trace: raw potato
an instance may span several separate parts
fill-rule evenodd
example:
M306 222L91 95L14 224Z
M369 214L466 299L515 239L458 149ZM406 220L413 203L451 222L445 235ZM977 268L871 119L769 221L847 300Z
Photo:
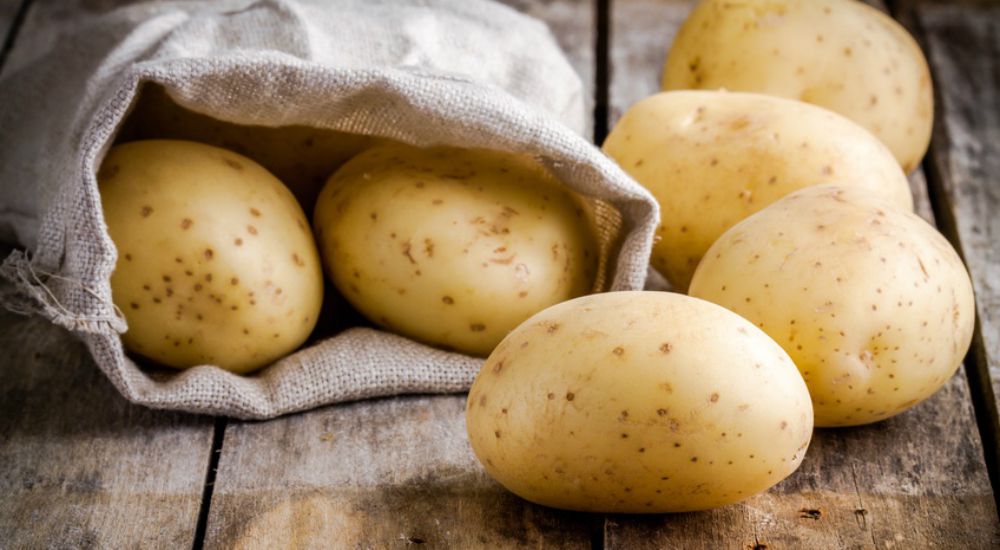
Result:
M923 220L857 189L819 186L796 192L732 228L713 245L695 274L690 294L720 304L754 322L787 350L802 373L813 397L817 426L844 426L870 423L898 414L931 395L949 379L961 363L971 340L974 320L972 285L961 261L947 241Z
M765 93L808 102L836 111L871 131L888 146L907 173L915 169L928 147L933 119L933 95L928 65L917 43L898 23L875 9L855 0L702 0L682 26L668 56L663 79L663 89L720 89Z
M659 200L662 218L650 263L679 291L686 290L697 265L708 248L731 226L790 192L812 185L828 183L859 187L884 197L908 211L913 205L907 179L889 150L867 131L835 113L800 102L756 94L696 91L665 92L643 100L631 107L608 136L603 149Z
M303 212L287 188L254 161L222 149L192 142L157 140L135 142L113 147L103 162L98 178L105 220L119 255L111 283L115 304L124 312L129 329L122 337L127 349L169 366L182 368L211 363L241 374L268 364L299 347L314 328L322 301L323 285L320 261Z
M537 314L513 331L485 362L470 391L465 415L472 448L490 475L515 494L533 502L564 509L617 513L656 513L701 510L738 502L770 487L792 473L800 464L811 437L813 416L807 389L786 352L752 324L718 306L682 295L662 292L618 292L588 296L557 305Z
M150 84L145 87L136 106L128 118L118 141L154 139L170 139L195 141L228 149L253 159L287 185L307 212L312 210L316 197L329 175L354 156L375 142L375 138L303 126L266 127L234 124L185 109L173 101L161 86Z
M440 148L427 150L400 145L388 145L365 151L333 175L321 193L316 208L314 225L328 275L351 303L368 318L393 331L427 343L485 357L504 336L526 318L548 306L591 291L598 261L596 243L581 203L534 161L495 152Z

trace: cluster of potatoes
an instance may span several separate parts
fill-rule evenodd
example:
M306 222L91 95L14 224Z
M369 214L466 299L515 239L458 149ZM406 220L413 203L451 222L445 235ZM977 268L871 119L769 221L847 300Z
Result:
M487 358L469 393L466 415L471 447L492 477L527 500L561 508L606 512L676 512L726 505L767 489L793 472L805 456L814 426L852 426L889 418L928 397L954 373L970 343L974 308L970 281L956 252L931 226L915 215L906 176L927 150L932 116L930 81L923 55L908 34L881 13L850 0L702 1L692 13L668 56L662 93L633 105L608 136L603 150L657 198L663 214L650 260L678 292L594 293L599 251L588 205L532 159L497 152L411 146L302 128L238 128L182 110L156 89L142 99L125 132L132 139L111 149L97 174L107 227L119 255L110 286L129 327L122 342L134 354L178 368L210 363L241 374L254 371L297 349L315 332L325 295L324 272L339 294L374 324L429 344Z
M590 295L546 309L515 329L490 356L471 388L466 409L470 444L488 472L510 490L531 501L562 508L600 512L671 512L706 509L739 501L778 482L799 467L815 427L853 426L879 421L910 408L940 388L958 368L970 342L975 318L971 282L957 253L937 231L915 214L905 172L915 167L927 149L933 115L931 86L925 59L911 37L889 17L853 0L702 0L684 24L667 58L662 92L635 104L614 127L602 148L656 198L662 210L651 260L677 293L643 292Z
M106 225L119 254L111 280L113 298L129 325L122 342L132 354L178 369L209 363L241 375L262 368L299 348L316 331L326 293L336 318L349 315L339 295L374 324L431 345L485 357L508 332L540 309L593 291L598 261L597 239L585 201L560 184L534 159L490 151L441 148L424 149L386 141L365 144L356 136L307 132L303 129L239 128L182 110L155 91L138 105L127 130L132 139L110 149L97 176ZM229 137L251 152L279 142L281 146L259 156L277 172L287 174L284 182L251 158L204 142L233 145ZM322 168L337 160L341 165L318 190L314 179ZM307 151L318 148L341 151L332 157ZM325 293L324 270L338 291ZM307 150L298 161L287 158L300 148ZM156 135L202 139L151 139ZM312 225L302 207L313 208Z

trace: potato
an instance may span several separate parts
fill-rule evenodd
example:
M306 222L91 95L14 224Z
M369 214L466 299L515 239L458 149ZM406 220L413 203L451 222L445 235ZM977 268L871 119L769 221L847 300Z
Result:
M918 216L900 210L860 189L818 186L796 192L731 228L711 247L692 279L691 294L726 307L755 323L785 348L794 360L810 389L818 426L844 426L870 423L898 414L931 395L956 371L970 344L974 320L972 285L960 259L946 240Z
M107 228L119 254L111 285L115 304L123 311L129 328L122 338L127 349L163 364L180 368L209 363L237 373L249 372L274 361L300 346L313 329L322 303L323 285L321 264L304 215L292 194L273 176L251 160L226 150L185 141L152 140L129 143L111 148L97 176Z
M609 135L603 149L657 198L663 219L658 227L651 262L677 290L686 291L698 262L714 241L732 225L794 190L824 182L863 188L908 210L913 206L907 179L890 152L867 131L835 113L800 102L756 94L694 91L660 93L631 106Z
M916 168L928 147L933 119L933 95L928 65L917 43L898 23L875 9L853 0L759 0L736 2L729 0L703 0L683 24L669 53L663 77L663 89L719 89L759 92L808 102L836 111L871 131L886 144L907 172Z
M351 303L368 318L386 328L426 343L484 357L515 326L544 307L591 291L596 271L597 247L581 202L534 161L497 152L443 148L421 149L395 144L373 148L355 158L330 178L318 200L313 223L328 275Z
M312 210L316 197L329 175L358 153L377 141L371 137L303 126L270 127L234 124L185 109L173 101L161 86L149 84L144 87L137 104L128 118L118 141L157 139L191 140L225 148L254 159L289 187L306 212Z
M538 504L574 510L619 513L655 513L700 510L729 504L763 491L792 473L799 466L811 438L813 413L807 389L787 354L764 333L742 318L708 302L667 292L616 292L583 297L545 309L511 332L484 364L470 390L465 413L471 446L489 474L514 493Z

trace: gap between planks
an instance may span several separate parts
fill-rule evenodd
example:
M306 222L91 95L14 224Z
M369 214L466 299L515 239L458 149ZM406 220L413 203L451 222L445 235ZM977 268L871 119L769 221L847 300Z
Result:
M223 450L225 433L228 422L227 417L214 417L213 434L209 458L198 516L192 546L194 550L201 550L204 546L211 504L220 457Z
M594 57L596 62L594 87L595 107L593 112L594 122L593 142L599 147L607 136L611 119L610 114L610 95L611 73L610 57L611 49L611 28L613 13L612 4L613 0L596 0L595 6L595 38L594 43L595 53Z

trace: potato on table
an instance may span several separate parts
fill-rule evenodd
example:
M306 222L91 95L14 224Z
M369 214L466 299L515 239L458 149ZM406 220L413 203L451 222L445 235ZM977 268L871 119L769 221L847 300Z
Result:
M860 189L819 186L797 191L731 228L713 245L698 268L691 285L691 295L715 302L749 319L783 346L794 360L810 389L818 426L842 426L866 424L894 416L927 398L945 383L958 368L971 342L975 314L971 281L957 253L937 231L916 215L895 209L892 204Z
M129 143L112 148L103 162L98 178L105 220L119 257L111 281L115 304L123 311L129 327L122 340L129 350L169 366L182 368L203 364L213 364L241 374L268 364L299 347L314 328L322 301L323 284L320 260L305 217L294 197L280 181L251 160L226 150L193 142L154 140Z
M592 291L598 258L594 235L580 199L558 183L543 167L532 160L499 152L445 148L423 149L397 144L375 147L353 159L330 178L319 197L313 222L328 275L348 300L368 318L386 328L427 343L475 355L486 356L508 331L542 308Z
M875 9L855 0L702 0L683 24L669 53L663 77L663 89L721 89L764 93L809 102L837 112L864 126L886 144L907 172L916 168L928 147L933 119L933 94L928 65L917 43L898 23Z
M651 262L677 290L686 291L696 266L712 243L733 225L790 192L816 184L829 183L862 188L910 211L913 203L906 178L889 150L867 131L840 115L805 103L757 94L704 91L682 91L657 94L633 105L612 130L603 146L605 151L655 196L662 210Z
M772 486L793 472L802 460L812 434L813 414L806 386L788 355L769 337L746 320L713 304L678 294L658 292L616 292L583 297L551 307L527 320L501 343L482 367L469 393L466 414L470 443L487 472L512 492L528 500L553 507L594 512L654 513L702 510L740 501Z

